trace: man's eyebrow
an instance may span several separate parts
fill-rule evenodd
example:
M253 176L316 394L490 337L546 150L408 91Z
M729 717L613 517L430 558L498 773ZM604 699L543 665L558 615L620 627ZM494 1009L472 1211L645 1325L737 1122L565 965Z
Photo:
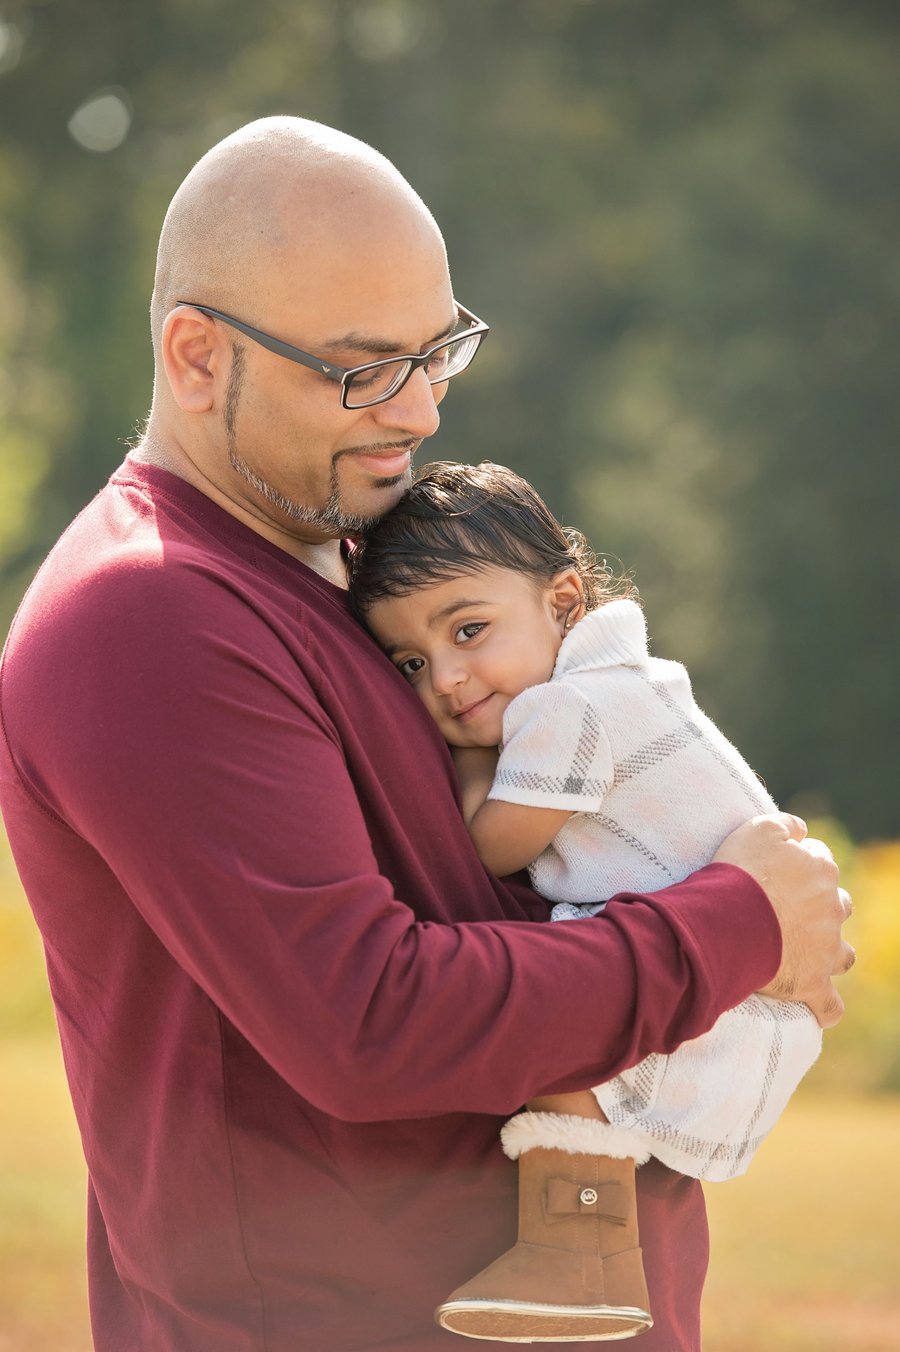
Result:
M351 331L321 345L321 352L328 353L350 351L376 357L384 357L406 355L419 355L415 353L408 353L387 339ZM421 351L427 350L449 336L457 327L460 321L457 314L444 329L425 342Z

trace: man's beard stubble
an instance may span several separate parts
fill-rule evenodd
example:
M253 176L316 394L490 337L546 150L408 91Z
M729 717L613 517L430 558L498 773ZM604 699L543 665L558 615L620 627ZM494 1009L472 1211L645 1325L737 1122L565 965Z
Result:
M365 532L385 512L374 512L365 516L344 511L340 499L336 458L332 461L329 496L323 508L315 508L288 497L253 470L239 455L237 449L236 419L245 367L245 353L243 348L232 344L232 364L225 395L224 415L229 461L232 467L263 499L291 521L310 526L336 536L358 535ZM379 486L385 488L395 487L404 476L381 480Z

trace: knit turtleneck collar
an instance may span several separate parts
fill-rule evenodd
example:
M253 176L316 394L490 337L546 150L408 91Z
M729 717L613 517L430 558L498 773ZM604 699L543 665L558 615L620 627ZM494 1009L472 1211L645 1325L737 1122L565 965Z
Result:
M647 662L649 656L646 626L643 610L633 601L621 599L612 601L585 615L564 639L559 651L554 670L555 677L597 667L618 665L639 666Z

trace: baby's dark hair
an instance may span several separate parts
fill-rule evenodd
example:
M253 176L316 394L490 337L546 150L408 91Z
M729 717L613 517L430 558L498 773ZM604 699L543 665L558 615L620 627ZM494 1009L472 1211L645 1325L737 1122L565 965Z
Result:
M376 522L350 555L349 572L351 604L361 620L375 600L402 595L489 566L507 568L545 582L572 567L582 580L586 610L592 610L615 597L637 598L637 590L629 577L615 574L605 560L598 559L579 530L560 525L533 487L511 469L485 461L476 466L441 461L426 466L394 508Z

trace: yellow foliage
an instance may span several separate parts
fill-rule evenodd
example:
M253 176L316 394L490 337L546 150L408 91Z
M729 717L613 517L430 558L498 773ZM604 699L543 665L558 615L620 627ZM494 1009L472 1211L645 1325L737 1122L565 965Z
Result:
M852 884L857 904L857 911L854 922L858 930L866 983L897 999L900 994L900 841L867 846L857 853Z
M704 1301L705 1346L716 1352L883 1352L900 1347L900 1301L897 1284L900 1244L892 1207L883 1204L900 1190L900 1161L895 1146L900 1128L900 1099L884 1095L872 1097L842 1093L825 1095L806 1094L793 1101L744 1178L705 1188L711 1229L711 1265Z
M844 932L857 951L856 967L837 984L847 1008L841 1025L827 1034L822 1058L808 1078L808 1085L874 1090L900 1090L900 841L870 843L857 848L840 825L832 821L812 821L810 831L828 842L841 868L842 880L853 897L854 913Z

